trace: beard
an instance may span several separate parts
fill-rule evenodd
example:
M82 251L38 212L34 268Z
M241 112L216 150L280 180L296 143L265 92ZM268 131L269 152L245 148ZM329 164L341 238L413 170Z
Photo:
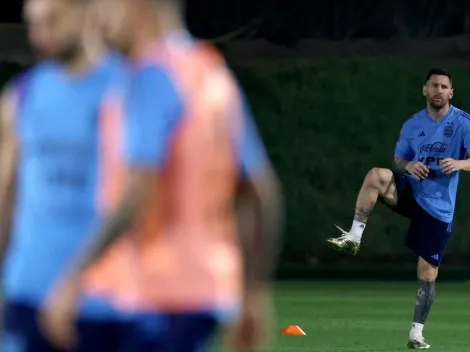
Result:
M125 56L130 56L130 55L132 51L132 39L128 37L124 35L119 37L119 40L114 40L116 39L110 36L105 36L105 42L106 46Z
M59 51L54 55L55 59L64 64L68 64L72 62L82 55L83 52L82 47L80 43L71 43L63 48L63 49Z
M41 60L55 60L65 65L66 65L72 62L81 55L83 51L81 45L73 44L74 45L69 45L62 49L57 51L52 51L47 48L35 48L34 51L36 57Z
M437 111L440 110L446 106L448 106L447 105L449 101L441 97L438 99L436 97L432 97L432 98L428 100L429 103L432 108Z

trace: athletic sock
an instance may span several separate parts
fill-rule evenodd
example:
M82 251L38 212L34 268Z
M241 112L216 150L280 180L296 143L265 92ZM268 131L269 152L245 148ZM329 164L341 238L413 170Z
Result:
M416 297L415 307L412 328L410 334L416 332L420 332L422 335L422 329L425 322L428 316L434 301L435 295L435 281L431 282L427 282L420 280L418 289Z
M350 232L349 232L355 241L360 242L361 242L363 231L365 230L366 224L362 222L355 220L354 220L351 227Z
M415 322L413 322L411 327L410 334L410 338L417 336L422 336L422 334L424 326L423 324Z

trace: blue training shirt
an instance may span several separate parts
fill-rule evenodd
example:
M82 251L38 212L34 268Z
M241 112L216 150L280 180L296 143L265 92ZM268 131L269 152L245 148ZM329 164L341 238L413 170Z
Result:
M429 116L426 109L419 112L414 115L404 123L395 150L395 156L411 161L419 161L428 166L430 173L429 178L419 181L408 175L413 191L414 196L418 204L432 216L444 222L450 223L453 219L459 178L459 171L448 175L441 173L439 164L442 159L449 158L456 160L464 160L470 151L470 115L454 106L450 106L449 112L437 122L433 121Z
M131 165L149 168L160 167L165 163L173 134L181 121L184 109L183 101L165 69L154 65L148 65L137 69L130 77L124 98L124 103L126 119L125 132L125 152L126 162ZM259 137L251 112L245 98L240 89L240 103L242 107L243 115L242 135L234 149L236 154L241 175L246 176L252 175L260 171L268 162L267 155L263 144Z
M77 251L85 243L100 219L96 203L98 172L98 117L102 98L112 84L117 83L122 70L120 57L109 55L96 66L77 76L69 76L61 65L51 62L40 63L11 83L9 88L15 91L19 99L14 123L20 151L18 166L17 187L11 241L5 259L3 282L4 293L7 300L34 306L41 304L46 295Z

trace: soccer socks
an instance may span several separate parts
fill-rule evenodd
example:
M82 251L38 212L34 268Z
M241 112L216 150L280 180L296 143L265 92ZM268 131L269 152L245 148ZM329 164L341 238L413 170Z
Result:
M356 242L360 243L362 238L363 231L365 230L366 224L362 222L355 220L354 220L349 233Z
M415 308L413 321L410 333L410 336L422 336L422 331L426 320L428 316L434 301L435 295L435 281L431 282L427 282L420 280L418 289L416 297Z
M423 331L424 325L419 323L412 323L412 326L410 332L410 338L416 337L419 336L423 336Z

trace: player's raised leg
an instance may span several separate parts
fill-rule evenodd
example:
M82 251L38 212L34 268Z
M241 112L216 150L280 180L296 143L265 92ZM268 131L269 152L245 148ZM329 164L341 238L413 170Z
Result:
M414 315L408 343L408 348L413 349L427 349L431 346L425 342L423 336L423 328L434 301L435 293L435 283L438 273L438 267L435 266L429 263L421 257L419 257L417 271L418 281L419 279L418 289L416 297Z
M351 253L355 255L359 250L361 239L369 217L374 208L378 198L381 197L385 202L391 206L396 206L398 197L393 173L391 170L383 168L373 168L367 174L358 195L356 205L353 222L349 232L343 230L337 226L342 233L341 237L328 239L329 245L333 248L340 251Z

